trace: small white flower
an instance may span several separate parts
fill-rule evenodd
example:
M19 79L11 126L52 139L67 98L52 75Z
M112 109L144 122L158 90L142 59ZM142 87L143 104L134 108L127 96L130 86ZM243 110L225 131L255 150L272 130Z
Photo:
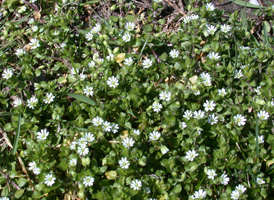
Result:
M265 184L265 181L262 179L261 178L257 178L256 180L259 185L264 184Z
M86 86L83 91L86 96L93 96L93 88L88 86Z
M1 197L0 200L9 200L9 198L7 197Z
M46 130L48 129L43 129L39 132L37 132L37 138L41 140L46 140L46 139L49 134L50 133Z
M34 3L38 0L30 0L30 3Z
M124 64L128 66L131 66L134 62L132 58L130 56L128 59L127 57L124 61Z
M10 79L13 75L13 70L11 69L4 69L3 74L2 72L2 77L7 80L8 79Z
M160 99L166 101L170 101L171 97L171 92L162 91L159 96Z
M128 33L127 33L123 35L122 40L125 42L130 42L131 38L131 35Z
M55 36L59 35L61 33L57 30L55 30L53 34Z
M29 163L28 166L29 166L29 170L34 170L37 166L35 162L36 161L33 161Z
M260 6L260 3L256 0L249 0L249 3Z
M103 121L103 119L98 116L94 118L93 118L92 122L94 126L98 126L102 125Z
M17 49L15 53L18 57L22 56L27 53L25 51L25 50L21 48L19 49Z
M32 32L37 32L38 30L38 26L32 26L31 30L32 28Z
M221 27L221 32L226 33L227 33L231 30L231 26L227 25L223 24L225 25L221 25L220 29Z
M140 130L133 129L133 134L138 135L140 135Z
M263 144L264 142L264 136L262 135L263 136L258 136L258 144ZM255 140L256 142L256 139Z
M92 30L93 34L95 34L101 31L102 27L101 28L101 24L97 23L95 26L95 28L94 26Z
M112 76L113 77L109 77L107 81L108 86L114 88L116 88L119 84L118 79L116 77Z
M208 112L209 111L213 111L216 105L213 100L208 101L207 99L206 101L203 105L206 111Z
M89 187L93 185L94 181L94 178L90 176L86 176L83 180L83 185L84 183L85 187Z
M190 195L192 196L189 196L189 200L194 200L197 199L193 196L195 195Z
M92 62L89 62L88 66L91 68L95 66L96 63L94 61L90 61Z
M239 191L240 194L244 193L246 191L246 187L241 184L238 184L240 185L236 186L236 190Z
M214 52L210 52L207 56L211 59L214 60L218 60L220 58L219 54Z
M16 98L13 103L13 107L16 107L22 105L23 102L22 101L20 98Z
M262 120L267 120L269 117L269 113L264 110L261 110L261 111L257 113L258 118Z
M225 89L223 87L222 89L218 89L218 92L219 96L224 97L227 93Z
M190 22L192 20L191 16L185 16L183 20L184 20L184 24L185 22L186 24Z
M31 49L35 49L39 47L40 46L39 41L40 40L34 39L30 39L30 43L29 44L31 47Z
M152 0L157 3L161 3L163 1L161 0Z
M62 48L66 47L66 43L64 42L60 44L61 49Z
M194 111L193 116L194 114L194 118L198 119L202 119L204 116L205 115L204 111L200 110L196 111Z
M99 57L94 61L96 61L98 65L102 65L104 63L104 59L103 58L99 58Z
M214 4L210 3L207 3L206 6L205 6L207 11L214 11L215 9L215 8Z
M85 138L86 137L82 137L78 140L77 144L82 147L86 147L87 146L87 142Z
M126 157L122 157L120 161L119 159L119 164L121 168L125 169L129 169L128 168L130 164Z
M208 79L211 80L211 77L209 73L203 72L200 74L200 78L204 81Z
M245 117L240 114L236 114L238 115L234 116L235 123L239 126L241 126L245 125L246 119Z
M106 58L108 61L113 61L114 59L114 55L110 53Z
M49 104L54 101L55 96L51 93L46 93L46 98L42 100L47 104Z
M240 194L238 190L233 190L235 191L232 191L231 195L231 199L236 200L238 200L240 198Z
M256 95L261 95L261 90L260 92L261 86L259 86L253 90L258 94Z
M30 24L34 24L35 22L33 18L30 18L28 22L26 23Z
M82 80L82 81L86 79L87 75L85 74L83 74L83 72L80 74L79 75L80 80Z
M240 79L243 75L241 69L239 70L235 70L235 77L233 78L237 79Z
M180 122L179 125L180 129L182 129L182 130L186 128L187 126L186 122Z
M75 141L73 141L69 147L71 150L75 150L76 148L77 142Z
M157 131L153 131L153 132L149 134L149 138L151 141L158 140L160 138L161 134Z
M39 175L41 173L41 169L37 167L33 169L33 173L36 175Z
M94 135L92 133L88 132L86 133L85 133L84 137L86 141L90 143L91 142L95 140Z
M89 149L85 146L78 146L77 151L77 153L81 156L85 156L89 153Z
M112 129L110 130L114 133L117 133L119 128L119 125L117 124L112 124Z
M111 122L105 121L104 121L102 125L103 130L106 132L110 132L112 127L110 123Z
M133 180L130 185L130 187L134 190L140 190L142 186L142 182L141 181L136 179L137 180Z
M153 63L150 59L146 58L147 59L143 60L142 64L145 69L151 67Z
M250 47L241 46L240 48L239 46L240 49L244 51L245 50L250 50Z
M173 58L177 58L179 55L179 51L175 49L173 49L172 51L171 49L170 56Z
M169 150L166 146L162 145L160 148L162 155L167 154L165 153L169 152Z
M208 177L208 178L214 180L214 177L217 175L214 169L209 169L209 171L208 169L206 173Z
M196 153L196 151L194 150L188 150L186 153L186 154L185 158L189 161L193 161L195 158L196 157L200 154Z
M38 101L38 99L34 96L35 97L31 97L28 101L27 99L27 107L32 108L30 109L34 109L34 105L35 107Z
M73 167L77 165L77 159L75 158L71 159L70 158L69 165Z
M126 137L128 138L124 138L122 142L123 146L127 148L132 147L135 142L132 138Z
M210 35L214 35L214 34L217 30L217 28L213 25L207 25L207 31Z
M196 20L199 19L199 15L192 15L190 16L192 20Z
M135 23L133 22L127 22L125 25L125 29L128 31L133 31L135 27Z
M44 183L48 186L52 186L55 182L56 178L52 175L54 174L48 174L45 176Z
M212 125L216 124L218 121L218 116L215 116L215 114L211 114L213 115L209 115L208 122L209 123Z
M184 113L183 117L187 119L188 121L193 115L192 111L188 110L187 109Z
M160 103L156 102L155 101L152 105L153 111L158 113L159 112L161 111L162 107L162 105Z
M201 189L197 190L199 191L195 191L194 195L195 199L201 199L205 198L207 193L205 193L207 192Z
M221 175L220 179L220 183L224 185L227 185L230 179L231 178L227 177L227 176L225 173Z

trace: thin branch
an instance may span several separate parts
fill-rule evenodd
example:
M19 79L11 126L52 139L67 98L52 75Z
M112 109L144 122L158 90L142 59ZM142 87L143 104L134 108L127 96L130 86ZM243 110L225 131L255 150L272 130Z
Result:
M172 7L176 10L177 10L177 13L178 11L181 15L185 16L186 14L181 10L180 10L176 4L172 4L169 0L163 0L165 1Z
M32 4L25 0L22 0L23 2L32 8L37 12L39 12L40 11L38 7L34 4Z
M18 190L22 189L15 183L11 180L10 180L9 176L5 174L2 170L0 170L0 174L6 178L7 182L12 183L10 184L14 185L14 187Z

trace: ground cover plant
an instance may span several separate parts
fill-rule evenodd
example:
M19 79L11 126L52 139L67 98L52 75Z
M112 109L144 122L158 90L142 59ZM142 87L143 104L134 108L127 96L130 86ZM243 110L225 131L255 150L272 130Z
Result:
M1 199L186 199L269 199L273 196L274 150L273 120L272 115L274 111L273 86L274 65L273 56L273 20L274 6L257 6L245 3L245 9L228 14L218 9L209 1L179 1L151 1L78 1L68 0L56 1L36 0L24 1L5 0L1 4L0 91L0 193ZM248 6L253 8L257 18L251 20L244 11Z

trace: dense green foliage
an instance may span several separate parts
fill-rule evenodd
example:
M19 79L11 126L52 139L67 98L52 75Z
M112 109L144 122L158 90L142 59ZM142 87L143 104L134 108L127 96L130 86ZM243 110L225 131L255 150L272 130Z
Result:
M166 29L166 19L162 18L164 7L162 3L153 2L151 7L142 11L129 1L105 1L112 14L106 20L99 11L99 1L79 1L65 0L57 2L33 0L29 3L7 0L1 6L0 91L0 126L1 162L0 191L2 197L26 199L171 199L267 199L273 195L274 178L274 135L272 115L274 111L273 88L274 63L273 6L256 10L260 20L249 20L243 11L232 13L225 17L224 11L218 10L208 1L186 1L186 17L179 16L173 21L179 26Z

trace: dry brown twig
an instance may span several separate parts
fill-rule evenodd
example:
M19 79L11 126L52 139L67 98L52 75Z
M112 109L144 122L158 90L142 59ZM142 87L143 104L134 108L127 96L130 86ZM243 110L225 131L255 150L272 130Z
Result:
M168 0L163 0L166 2L178 12L183 16L187 15L177 6L177 5L172 3Z

